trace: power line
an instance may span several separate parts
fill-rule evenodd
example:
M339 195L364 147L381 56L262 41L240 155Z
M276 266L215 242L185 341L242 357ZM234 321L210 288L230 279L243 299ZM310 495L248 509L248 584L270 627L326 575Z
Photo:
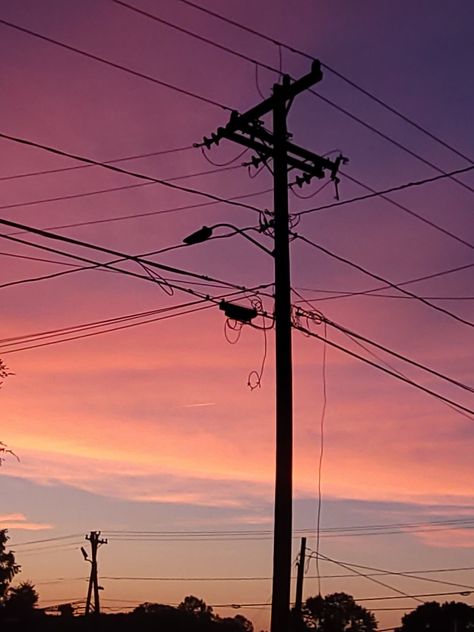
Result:
M474 262L435 273L426 275L405 281L397 282L397 287L433 279L437 278L474 267ZM372 288L367 290L342 292L340 296L328 297L324 298L325 301L348 297L368 295L377 292L391 288L391 285L385 285ZM315 290L311 288L298 288L302 291L330 292L327 290Z
M48 538L42 539L33 540L24 542L18 542L10 545L16 548L20 546L24 546L37 544L41 544L50 542L54 542L62 540L73 539L84 536L82 533L75 533L73 534L67 535Z
M325 294L331 294L334 296L328 296L309 299L302 299L295 303L309 303L309 304L344 298L351 296L363 295L370 298L389 299L412 300L412 297L403 296L392 294L381 294L369 292L359 293L349 293L345 291L327 290L311 288L308 288L307 291ZM474 300L474 296L452 296L424 295L421 297L428 300L449 301L470 301Z
M474 393L474 388L469 386L418 362L399 353L358 333L343 326L321 315L323 321L332 327L355 338L363 341L387 353L392 356L427 372L456 386L472 393Z
M409 578L421 581L428 581L433 583L437 583L469 589L474 591L474 586L465 584L452 582L436 579L423 577L415 573L407 573L399 571L388 571L384 569L374 567L351 563L350 562L350 566L354 568L361 568L370 571L374 571L380 573L388 574L392 576L399 576L405 578Z
M345 173L345 177L367 190L371 191L370 193L345 200L338 201L317 207L300 211L294 215L298 217L311 213L320 211L370 199L377 197L381 197L390 203L394 204L404 211L430 226L470 248L474 248L474 245L426 218L391 199L385 197L385 195L391 193L427 184L449 177L454 174L467 172L474 169L474 165L444 174L416 181L404 183L387 189L378 191L373 189Z
M127 3L122 0L110 0L113 2L153 20L186 34L191 37L239 58L251 64L263 67L280 75L284 74L281 70L257 60L243 53L239 52L234 49L218 43L214 40L199 35L195 32L177 25ZM378 129L326 97L323 96L310 87L309 92L318 98L368 129L392 144L440 173L447 173L435 164L424 158L401 143L400 143ZM453 176L450 176L452 180L464 188L474 192L474 188L457 179ZM221 15L215 14L213 16L223 19Z
M473 244L462 238L436 223L430 220L397 201L387 197L383 192L378 194L382 199L429 226L449 237L471 248L474 248ZM344 176L364 189L369 191L374 194L378 193L376 190L357 179L344 173ZM418 182L413 184L417 186Z
M75 263L73 268L68 267L68 269L36 277L23 278L0 284L0 289L56 278L84 271L101 269L105 264L95 262L91 265L83 266L76 266ZM161 254L170 251L189 247L189 244L181 243L176 245L165 247L156 251L148 252L138 256L142 257ZM238 233L243 234L251 230L258 230L254 227L246 227L233 232L222 235L212 236L208 241L227 238L231 237ZM120 272L122 269L110 268L111 265L127 260L127 258L121 258L106 262L109 267L105 266L105 270L100 271L111 271ZM11 236L19 233L22 234L26 231L18 231L15 233L0 235L0 236L7 239L11 238L14 242L15 240L28 245L32 245L32 242L20 240L17 240ZM167 282L175 280L173 279L167 279ZM218 287L226 287L221 284Z
M454 180L459 184L467 188L472 191L474 190L466 185L461 181L455 179L453 175L448 174L443 170L437 167L416 154L402 145L394 141L371 126L370 126L359 119L345 110L341 108L324 97L323 97L314 91L310 89L310 92L314 94L319 98L329 103L338 109L344 112L353 118L361 122L367 127L368 127L391 142L395 144L414 156L421 160L442 174L446 177L450 177ZM3 20L0 20L0 22L31 34L56 44L70 48L76 52L80 52L81 54L85 54L89 56L89 54L56 41L33 32L29 30L22 27L19 27ZM430 222L415 212L404 209L412 214L431 226L440 230L447 235L453 237L459 241L465 242L459 238L458 238L445 229L436 225L434 222ZM124 6L126 6L131 9L140 13L146 14L149 17L155 18L157 16L153 16L134 7L118 0L111 0L114 2L116 1ZM188 191L203 195L207 195L207 197L217 197L215 196L210 196L210 194L204 194L201 192L196 191L187 189ZM100 163L93 161L88 160L88 162L91 162L96 165L105 166L105 163ZM0 137L8 138L11 140L16 140L6 135L1 135L0 133ZM34 146L44 148L46 147L33 143L28 143ZM56 151L56 153L60 153L60 155L67 155L65 152L60 152ZM180 28L175 25L171 25L171 23L167 22L168 25L173 27ZM230 111L232 109L225 106L220 106ZM233 52L239 56L246 58L246 56L242 56L234 51ZM99 60L101 59L92 55L92 58ZM74 157L75 159L79 159L79 157L69 155L70 157ZM227 47L224 48L229 52L232 52L231 49L227 49ZM216 44L209 39L208 43ZM246 59L253 62L250 57ZM251 210L257 210L254 206ZM16 142L21 142L18 138ZM248 209L248 204L244 206ZM224 200L220 199L218 200L222 202ZM130 171L128 175L132 175ZM361 182L361 186L365 186ZM119 68L124 69L124 66ZM124 169L119 171L124 172ZM137 174L132 174L136 176L137 178ZM188 34L192 34L189 31ZM157 181L154 178L153 181ZM275 68L274 70L278 72ZM170 86L167 84L168 88ZM155 19L162 20L157 18ZM163 181L160 182L163 184Z
M415 128L468 162L473 163L472 159L466 155L402 113L397 109L391 106L386 102L367 90L363 88L357 83L327 64L322 62L322 66L343 81L352 87L380 105ZM314 57L304 51L254 29L197 4L189 0L179 0L183 3L211 16L252 34L273 44L289 51L300 55L308 60L313 61Z
M223 110L231 112L233 110L225 105L207 97L198 94L146 74L104 58L74 46L70 45L27 28L0 18L0 24L11 28L23 33L80 55L129 74L169 89L183 95L188 96L200 101L217 107Z
M4 256L21 259L32 261L48 263L73 267L81 267L77 264L55 260L31 256L16 254L18 253L0 252L0 256Z
M359 571L354 567L352 565L335 560L319 553L318 552L317 556L324 560L331 562L341 567L352 571L361 577L365 578L372 582L384 587L406 598L411 598L417 601L421 601L418 597L407 593L382 581Z
M423 386L416 382L394 371L372 361L330 340L323 337L300 325L294 325L295 328L303 332L307 335L318 339L331 346L384 372L436 398L457 408L459 412L463 411L469 415L467 418L471 421L474 421L471 416L474 416L474 410L468 408L428 388Z
M156 322L209 309L214 306L206 304L230 298L242 294L242 290L214 297L207 296L195 301L148 311L97 321L82 324L53 330L9 338L0 340L1 355L42 347L50 346L66 342L123 330L138 326ZM258 290L249 288L246 292ZM10 349L7 347L15 347Z
M154 182L144 182L146 183L123 185L118 187L114 187L86 192L58 196L49 198L32 200L23 202L8 204L0 206L0 210L4 210L55 202L88 197L103 194L148 186L155 184ZM155 183L169 183L177 181L196 177L200 177L237 169L242 168L239 164L222 168L175 176Z
M145 153L140 154L136 154L104 161L105 164L110 163L112 164L146 158L172 154L196 149L191 145L189 146L185 146ZM0 181L8 181L38 176L74 171L86 169L90 169L93 165L76 165L78 166L65 167L24 173L0 177Z
M452 312L425 299L396 284L391 282L377 274L370 271L358 264L333 252L321 245L305 237L293 232L292 234L295 238L299 239L331 257L350 266L371 277L415 299L437 311L441 312L459 322L474 328L473 323L457 315Z
M9 220L4 219L0 219L0 224L50 239L85 248L115 256L122 260L130 261L148 266L159 270L206 281L214 281L226 286L241 290L245 288L211 277L153 261L140 256L132 255L70 237L64 236L54 233ZM105 262L101 263L64 251L58 251L33 242L27 242L11 236L3 234L1 237L22 243L26 243L36 248L47 249L71 258L113 269L122 273L129 274L136 276L138 275L122 268L113 268L112 264L109 264Z
M151 211L97 219L58 225L43 227L48 230L55 230L80 227L101 224L132 220L139 218L173 213L215 205L219 201L213 201L209 202L203 202L196 204L183 205L166 209L162 209ZM273 189L266 189L257 192L239 195L228 198L228 200L236 200L245 199L268 193ZM115 191L118 189L115 188L108 191Z
M200 191L192 188L174 184L168 181L125 169L89 158L61 150L61 149L6 134L0 132L0 138L4 138L13 142L40 149L58 155L70 158L74 160L97 166L119 173L147 181L147 182L160 184L169 188L205 197L216 202L221 202L230 205L245 208L262 214L262 209L243 203L226 199L216 195Z

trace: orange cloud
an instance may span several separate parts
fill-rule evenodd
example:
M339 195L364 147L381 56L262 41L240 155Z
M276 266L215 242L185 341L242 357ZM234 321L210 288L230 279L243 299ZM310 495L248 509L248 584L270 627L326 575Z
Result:
M0 515L0 529L18 530L35 531L54 529L53 525L45 523L37 523L28 521L25 515L20 513L14 513L12 514L8 514Z

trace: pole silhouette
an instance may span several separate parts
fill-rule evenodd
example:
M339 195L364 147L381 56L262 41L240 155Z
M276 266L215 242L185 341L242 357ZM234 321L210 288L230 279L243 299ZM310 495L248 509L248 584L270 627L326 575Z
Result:
M288 632L290 620L290 596L292 536L293 404L292 369L292 328L290 263L289 248L290 222L288 198L288 173L289 167L304 174L295 181L300 185L308 182L314 177L322 179L327 169L337 188L339 163L346 161L341 155L333 161L315 154L291 142L287 129L287 114L295 97L322 79L321 65L319 61L314 61L310 72L293 83L288 75L283 76L281 84L275 84L271 96L244 113L233 112L227 125L219 128L210 138L204 137L201 145L209 149L225 138L256 151L257 156L251 164L266 164L268 160L273 159L274 199L274 211L261 220L262 230L268 229L273 232L275 243L273 254L275 269L275 348L276 370L276 459L274 525L272 601L271 612L271 632ZM273 132L269 132L260 117L272 113Z
M100 531L91 531L90 534L84 537L91 543L91 558L89 559L85 550L81 547L85 559L91 563L90 575L87 594L85 614L89 615L91 611L91 605L92 593L94 597L94 606L93 610L94 614L100 614L100 604L98 574L97 553L100 546L107 543L107 539L100 539Z

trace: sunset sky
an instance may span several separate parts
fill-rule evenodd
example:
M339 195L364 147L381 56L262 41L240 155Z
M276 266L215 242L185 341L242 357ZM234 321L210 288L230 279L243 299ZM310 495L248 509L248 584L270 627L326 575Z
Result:
M21 284L10 283L70 270L81 262L33 247L38 244L103 263L113 256L24 233L0 244L1 333L0 357L13 373L0 390L0 437L21 459L8 454L0 472L0 528L7 528L22 571L17 580L33 580L44 605L85 598L89 568L79 550L87 533L99 529L108 540L99 557L103 605L111 610L149 601L178 604L187 593L201 597L221 615L245 614L259 630L268 627L268 607L225 608L225 604L269 604L271 593L275 427L274 332L244 327L237 341L217 306L183 315L181 304L237 291L224 284L250 288L273 282L273 259L238 234L149 256L154 261L215 279L211 282L162 272L175 291L135 263L118 264L144 279L96 268ZM253 156L226 140L205 154L193 146L228 121L230 108L243 112L269 95L279 75L108 0L4 0L0 3L1 133L102 162L142 155L117 163L119 167L227 199L244 195L243 204L272 210L272 174L241 166ZM432 599L462 599L474 606L474 595L458 596L474 585L473 416L457 411L444 402L327 345L320 553L346 565L321 561L322 592L347 591L375 612L381 628L392 627L419 602L399 595L447 594ZM317 58L445 142L445 146L379 105L325 67L322 83L295 99L287 122L295 142L321 155L349 157L339 187L341 202L367 193L353 178L378 191L469 167L474 151L472 120L474 105L472 3L467 0L409 2L277 0L194 0L198 4ZM442 312L391 288L368 295L340 296L380 287L383 283L297 239L291 241L292 287L328 319L465 385L473 384L473 218L473 171L387 195L342 205L302 215L295 232L394 284L459 269L403 287L446 311ZM151 253L177 245L197 228L223 222L242 228L258 226L259 212L92 166L3 138L0 142L0 217L131 255ZM294 559L303 534L314 550L323 394L323 342L294 330ZM309 72L311 61L178 0L129 0L132 5L297 78ZM327 327L327 338L472 410L471 392ZM333 183L317 193L323 182L312 183L290 195L291 214L335 203ZM32 335L153 311L137 320L161 320L64 342L58 340L135 322L129 321L38 339ZM140 73L140 77L22 31L12 24ZM444 570L417 579L383 574L370 579L359 576L356 572ZM308 566L305 597L318 593L314 559ZM265 364L260 388L248 389L248 376ZM270 284L259 296L267 313L273 310ZM249 306L255 295L244 291L233 300ZM252 234L270 250L271 236ZM312 324L311 331L324 337L324 326Z

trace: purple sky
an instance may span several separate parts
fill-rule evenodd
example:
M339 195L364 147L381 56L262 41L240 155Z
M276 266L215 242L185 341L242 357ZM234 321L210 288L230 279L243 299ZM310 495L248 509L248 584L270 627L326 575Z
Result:
M13 544L66 536L65 540L15 547L25 578L36 582L43 604L85 597L87 570L78 549L86 532L101 528L110 538L99 559L106 607L119 607L147 600L174 603L193 592L212 604L269 602L271 581L124 581L118 577L270 577L274 463L274 332L267 335L268 352L261 388L251 391L246 387L248 373L261 367L265 342L262 332L245 327L236 346L225 341L223 313L214 309L76 341L19 351L27 343L8 345L7 339L180 304L194 298L180 291L171 296L155 284L101 270L90 270L39 282L2 287L0 356L14 373L1 390L1 438L22 458L8 458L1 471L0 526L8 526ZM472 485L472 421L429 396L329 347L328 351L321 553L337 560L394 571L473 567L471 523L433 526L432 521L474 520ZM125 168L162 179L214 171L175 182L225 198L256 193L244 201L261 209L272 208L271 175L265 170L251 180L242 164L251 153L218 172L193 145L228 121L226 110L100 63L0 24L1 132L102 161L179 148L183 151L118 163ZM367 89L467 157L473 156L472 4L466 1L418 3L237 1L198 0L201 5L305 51ZM165 213L157 212L207 202L201 197L155 184L97 193L142 182L98 167L16 178L10 176L77 166L78 162L0 139L1 218L46 228L90 222L55 232L130 254L147 253L175 245L200 226L226 221L242 228L258 224L257 212L220 203ZM277 75L135 13L108 0L75 2L2 0L0 18L242 112L270 94ZM334 292L364 291L381 283L296 239L291 245L293 285L329 319L466 384L472 383L472 328L392 289L380 296L337 297ZM308 92L295 99L288 120L295 142L321 155L338 149L351 159L343 172L377 190L431 177L443 172L465 168L471 163L394 116L326 70L316 92L410 150L411 155ZM395 283L474 263L470 248L380 197L303 215L297 233ZM295 332L295 557L302 529L314 529L323 385L321 342ZM248 287L273 281L272 259L238 236L156 255L155 261ZM448 179L390 194L389 198L467 242L472 241L472 172ZM134 5L273 67L279 67L279 48L175 0L137 1ZM2 238L0 284L66 270L67 258ZM405 287L463 319L472 320L472 267ZM426 575L457 586L392 576L381 580L410 594L454 592L474 583L471 570ZM377 358L421 384L472 409L472 394L375 350ZM396 594L360 576L322 580L322 593L344 590L361 599ZM379 609L417 607L414 600L361 602L375 610L381 628L397 624L404 611ZM124 541L125 531L199 532L182 541ZM334 203L332 184L307 201L290 194L291 213ZM337 535L328 528L417 523L417 528L387 528L382 535ZM296 77L309 72L310 60L282 49L282 70ZM107 256L25 235L19 237L104 262ZM217 163L227 163L241 150L225 141L207 156ZM241 609L259 629L268 626L268 608ZM363 194L365 189L341 176L341 201ZM371 359L375 358L330 327L328 338ZM192 285L188 278L179 285L216 296L227 290ZM323 575L349 574L332 563L323 563ZM306 579L305 596L317 593L316 579ZM62 264L34 261L10 255L49 258ZM313 182L300 193L309 196L322 184ZM222 532L253 531L245 540ZM201 540L207 531L222 531L218 539Z

